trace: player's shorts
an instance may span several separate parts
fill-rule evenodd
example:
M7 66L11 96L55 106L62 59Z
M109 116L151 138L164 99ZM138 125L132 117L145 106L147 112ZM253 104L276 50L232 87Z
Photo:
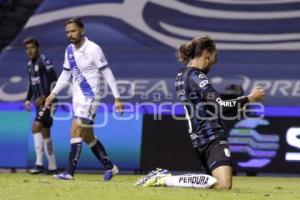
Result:
M53 123L53 119L51 115L51 111L50 109L45 107L45 106L41 107L37 107L36 110L36 114L35 121L37 121L41 123L45 128L49 128L51 127Z
M223 166L232 166L231 154L230 152L228 143L226 139L222 138L217 138L219 139L214 140L202 147L195 148L197 154L201 162L202 166L206 173L211 174L212 171L218 167Z
M84 122L89 124L93 124L94 118L95 118L99 103L99 100L97 100L89 98L73 98L73 107L74 117L83 120Z

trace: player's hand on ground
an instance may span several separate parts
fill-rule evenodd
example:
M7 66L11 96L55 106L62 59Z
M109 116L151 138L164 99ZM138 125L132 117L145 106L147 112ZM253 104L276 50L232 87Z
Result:
M250 95L248 95L249 102L260 102L264 100L265 94L264 89L260 86L256 86L252 91Z
M46 98L45 103L45 107L50 108L51 105L55 98L55 95L52 93Z
M25 108L27 111L31 111L31 102L27 100L26 100L24 104Z
M118 98L115 99L115 105L114 103L116 111L122 115L123 113L123 105L120 99Z
M44 105L45 100L45 96L40 96L42 97L38 97L35 101L35 105L39 107Z

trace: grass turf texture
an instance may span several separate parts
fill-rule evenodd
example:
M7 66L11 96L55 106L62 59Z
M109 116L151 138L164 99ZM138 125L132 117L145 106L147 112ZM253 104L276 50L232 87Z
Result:
M171 199L169 200L197 199L214 200L218 199L227 200L237 199L242 200L249 200L253 199L258 200L264 199L271 200L293 200L300 199L300 178L282 178L260 177L234 177L234 186L232 190L228 191L221 191L197 189L171 188L162 187L156 188L149 188L137 187L132 184L141 176L129 175L120 175L115 177L109 182L102 182L102 175L77 174L75 181L68 181L54 180L51 176L39 175L35 176L23 173L17 173L13 174L7 173L0 173L0 200L46 200L50 199L73 200L79 199L84 200L102 199L103 200L136 200L150 200Z

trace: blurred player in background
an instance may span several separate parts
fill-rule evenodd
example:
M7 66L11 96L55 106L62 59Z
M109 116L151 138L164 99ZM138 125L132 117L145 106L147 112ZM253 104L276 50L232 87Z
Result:
M207 77L207 74L211 68L217 61L217 51L215 43L210 37L196 37L191 41L181 45L178 54L179 60L187 66L179 70L175 83L178 99L183 103L189 127L189 134L194 148L202 165L203 169L207 175L191 174L187 175L173 176L166 170L156 170L140 180L136 185L153 186L161 186L190 187L207 188L212 187L218 189L231 189L232 185L232 171L231 156L227 140L227 135L224 131L223 121L222 117L224 113L238 110L243 108L246 103L251 102L259 102L263 100L264 96L264 92L262 88L258 86L254 88L251 94L247 96L243 96L232 100L222 100L220 96L211 84Z
M71 44L66 49L63 70L59 78L55 87L47 98L46 101L46 106L50 106L53 101L61 90L68 85L71 74L73 77L72 99L74 113L75 117L72 124L71 133L71 149L69 156L67 171L54 177L59 179L70 180L74 179L74 174L82 149L82 141L87 143L98 160L103 164L105 169L104 180L110 180L118 171L117 166L112 163L100 141L94 136L93 123L97 110L99 102L100 90L100 75L103 75L110 87L115 98L115 106L118 112L122 112L122 104L120 100L120 96L116 84L115 79L101 48L95 43L89 40L84 34L84 25L80 18L73 18L65 22L66 35Z
M52 62L42 54L40 52L39 43L36 39L32 37L27 37L23 42L24 47L27 54L30 60L28 63L29 85L25 103L25 107L29 112L31 109L31 104L30 100L33 97L36 108L36 116L32 126L32 130L33 134L36 157L36 166L28 172L32 174L38 174L44 172L43 163L43 156L45 151L48 161L48 173L53 174L57 172L57 168L55 155L52 141L50 135L50 129L52 125L53 121L52 117L50 113L50 108L44 107L45 99L50 93L52 87L57 80L57 76L53 66Z

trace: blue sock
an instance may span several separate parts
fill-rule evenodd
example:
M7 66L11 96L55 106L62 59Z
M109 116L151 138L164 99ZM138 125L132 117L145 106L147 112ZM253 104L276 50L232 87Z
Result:
M108 157L108 156L103 145L101 144L99 140L96 140L90 144L90 147L93 153L99 161L103 164L105 169L108 170L112 169L113 168L113 164L112 163Z
M67 171L70 175L74 176L74 175L79 158L81 153L82 147L82 141L74 142L74 144L71 140L71 150L69 154L69 157Z

